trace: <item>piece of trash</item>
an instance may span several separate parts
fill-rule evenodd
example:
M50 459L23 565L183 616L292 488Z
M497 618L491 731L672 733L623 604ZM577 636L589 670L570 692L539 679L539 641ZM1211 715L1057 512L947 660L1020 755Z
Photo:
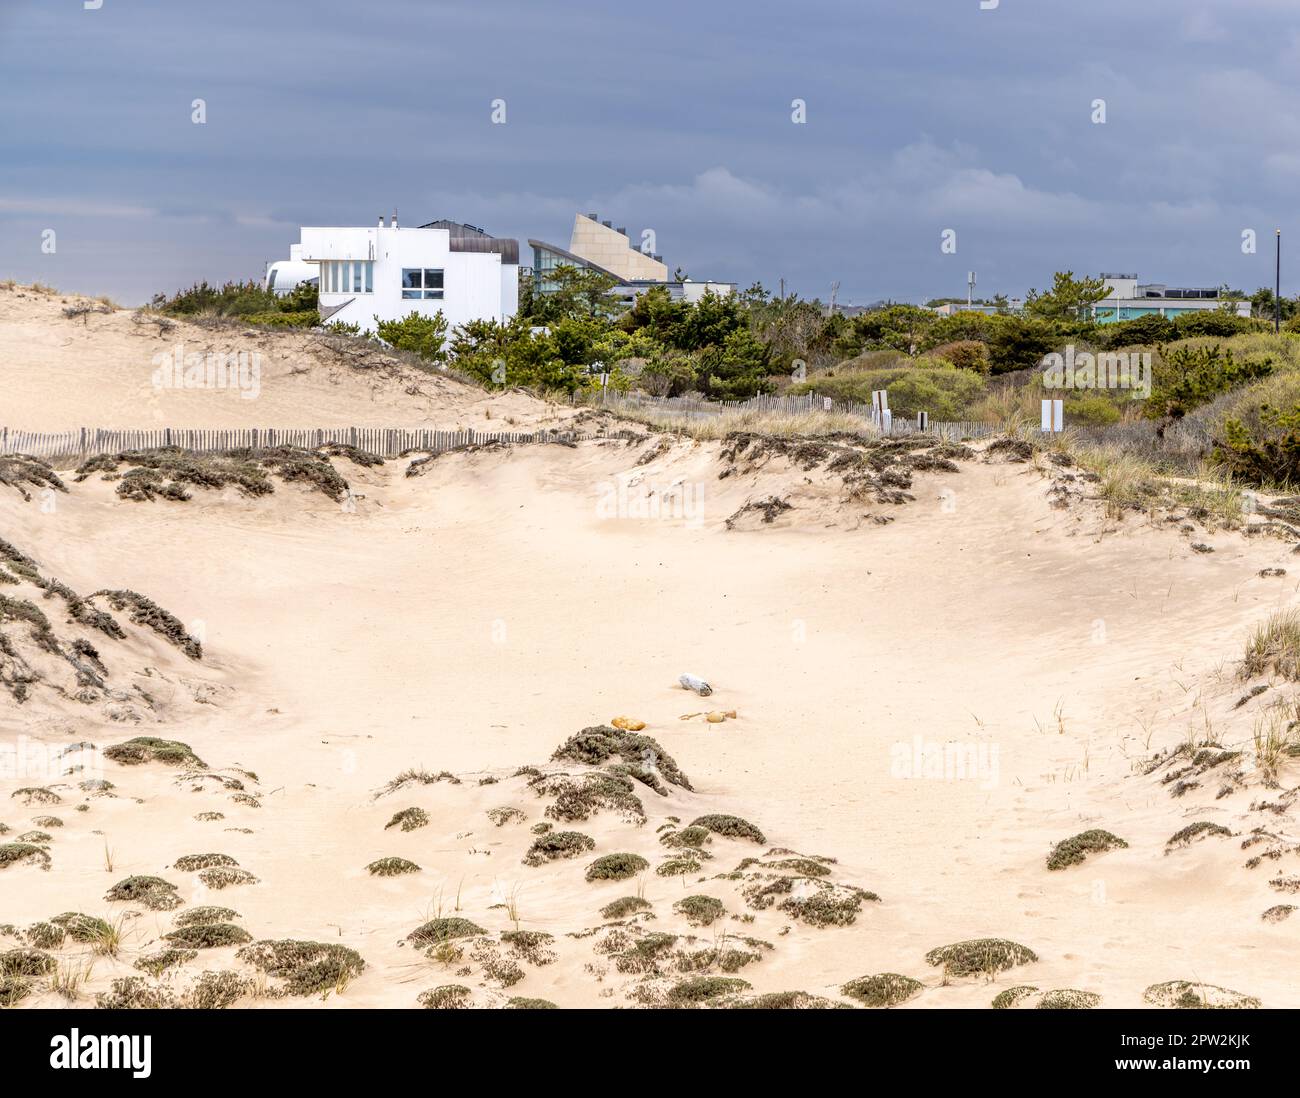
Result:
M610 723L613 727L623 730L636 732L643 730L646 726L646 722L624 716L619 716L612 719Z
M679 679L679 683L685 688L693 691L703 697L710 696L713 692L711 686L704 680L696 676L689 674L682 674Z
M724 722L727 718L721 711L712 711L706 714L706 721L714 724Z

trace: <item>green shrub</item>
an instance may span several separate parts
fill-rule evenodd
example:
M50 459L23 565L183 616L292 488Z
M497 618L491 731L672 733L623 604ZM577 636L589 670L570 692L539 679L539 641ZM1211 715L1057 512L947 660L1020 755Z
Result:
M400 320L382 321L375 315L376 330L379 338L395 348L413 353L430 363L443 363L447 360L446 339L448 327L446 318L440 311L426 316L414 310Z
M1038 961L1038 957L1033 951L1017 943L1003 939L973 939L930 950L925 957L928 964L938 967L942 966L949 975L964 976L1008 970L1014 966Z
M991 363L987 344L978 340L957 340L952 342L939 345L932 348L929 354L946 360L957 368L984 375L990 373Z
M713 897L701 895L692 895L677 901L673 908L675 912L684 916L692 926L708 926L720 918L725 914L725 909L721 901Z
M587 835L570 831L553 831L540 836L532 843L523 859L523 864L535 867L554 860L572 858L595 848L595 841Z
M162 936L163 940L178 948L191 949L204 949L240 945L251 941L251 935L241 927L227 923L212 923L179 928Z
M649 867L648 861L639 855L628 853L616 853L600 857L589 865L586 872L586 880L590 882L605 880L623 880L636 875Z
M180 906L184 902L177 893L177 887L164 879L154 876L131 876L115 884L105 895L105 900L112 902L139 902L151 910L159 911L172 910Z
M761 830L751 823L739 817L723 814L708 814L697 818L691 822L690 827L701 827L716 834L737 839L747 839L763 845L768 841Z
M841 989L841 994L857 1000L870 1007L891 1007L905 1002L924 991L924 985L915 979L895 973L883 973L859 978L846 983Z
M623 919L632 914L650 910L652 905L642 897L627 896L611 902L603 907L600 912L601 916L606 919L615 920Z
M283 327L302 328L312 328L320 323L319 313L315 308L309 311L287 312L280 311L245 314L240 318L246 323L258 326L279 328Z
M359 974L366 964L357 952L340 944L292 940L260 940L241 948L235 956L268 974L283 979L285 993L292 995L309 995L335 989Z
M1088 854L1105 852L1115 849L1128 847L1128 843L1107 831L1099 829L1090 829L1060 842L1054 846L1047 860L1047 869L1058 870L1083 863Z
M431 945L457 938L481 935L487 933L483 928L466 919L457 917L445 917L431 920L423 924L406 937L416 945Z
M421 871L421 867L415 863L401 857L391 856L374 861L366 866L367 871L373 876L388 877L413 873Z

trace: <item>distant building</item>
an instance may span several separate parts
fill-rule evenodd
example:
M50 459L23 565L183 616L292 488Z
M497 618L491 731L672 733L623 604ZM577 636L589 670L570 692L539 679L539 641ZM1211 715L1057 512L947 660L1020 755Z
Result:
M1139 284L1136 274L1103 273L1100 277L1106 282L1107 296L1092 306L1092 317L1099 323L1116 323L1150 315L1158 315L1172 319L1194 312L1221 309L1228 305L1236 316L1250 317L1250 302L1222 298L1219 288L1175 288L1160 284Z
M976 303L968 304L963 302L955 303L947 303L934 307L933 311L944 316L952 316L959 313L976 312L986 315L995 315L1000 312L1016 314L1022 312L1024 304L1023 299L1014 298L1008 300L1006 304L1001 307L990 304Z
M629 301L653 286L664 286L675 300L697 301L707 290L725 297L735 291L734 283L698 282L690 280L672 281L661 256L640 250L630 241L626 227L615 228L610 221L601 221L597 214L576 214L568 249L532 238L528 242L533 251L532 275L534 292L543 296L557 289L553 274L557 267L566 266L592 270L608 276L615 281L614 295Z
M434 221L415 228L400 228L395 214L389 226L381 216L377 227L303 227L300 244L292 246L289 264L273 264L267 275L267 288L281 293L281 279L302 280L303 265L314 266L318 283L321 320L357 324L365 332L374 332L377 321L398 320L414 312L424 315L444 314L450 328L478 319L507 322L518 310L519 249L517 240L493 237L479 227L446 220Z

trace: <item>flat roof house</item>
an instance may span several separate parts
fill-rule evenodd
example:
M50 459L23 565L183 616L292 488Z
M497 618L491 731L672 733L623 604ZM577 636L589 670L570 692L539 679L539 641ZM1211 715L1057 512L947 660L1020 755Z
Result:
M317 266L319 281L319 305L322 321L358 324L363 331L374 332L377 318L383 321L402 319L413 311L425 315L443 313L450 329L477 318L505 322L517 312L519 251L517 240L493 237L479 227L446 220L434 221L415 228L399 228L396 213L388 226L381 217L376 227L302 227L296 260Z
M568 249L534 239L528 241L533 251L533 268L534 292L543 295L554 291L556 284L552 277L555 269L562 265L593 270L615 279L615 294L630 301L650 287L665 286L674 299L697 301L707 290L724 297L735 291L735 284L715 282L670 281L667 267L660 255L648 254L633 246L625 227L615 228L609 220L601 221L596 213L586 214L578 213L575 218Z
M1229 304L1237 316L1250 317L1250 302L1222 298L1218 288L1174 288L1161 284L1139 284L1136 274L1103 273L1099 276L1106 282L1107 296L1092 306L1093 318L1099 323L1115 323L1154 314L1173 319L1191 312L1220 309Z

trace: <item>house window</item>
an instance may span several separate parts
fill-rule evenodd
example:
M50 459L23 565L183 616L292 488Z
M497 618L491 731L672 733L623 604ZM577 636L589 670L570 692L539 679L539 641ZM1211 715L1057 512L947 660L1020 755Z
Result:
M321 290L327 293L354 294L373 293L373 261L324 261L321 265Z
M444 271L440 269L402 269L402 299L431 299L442 300L444 296Z

